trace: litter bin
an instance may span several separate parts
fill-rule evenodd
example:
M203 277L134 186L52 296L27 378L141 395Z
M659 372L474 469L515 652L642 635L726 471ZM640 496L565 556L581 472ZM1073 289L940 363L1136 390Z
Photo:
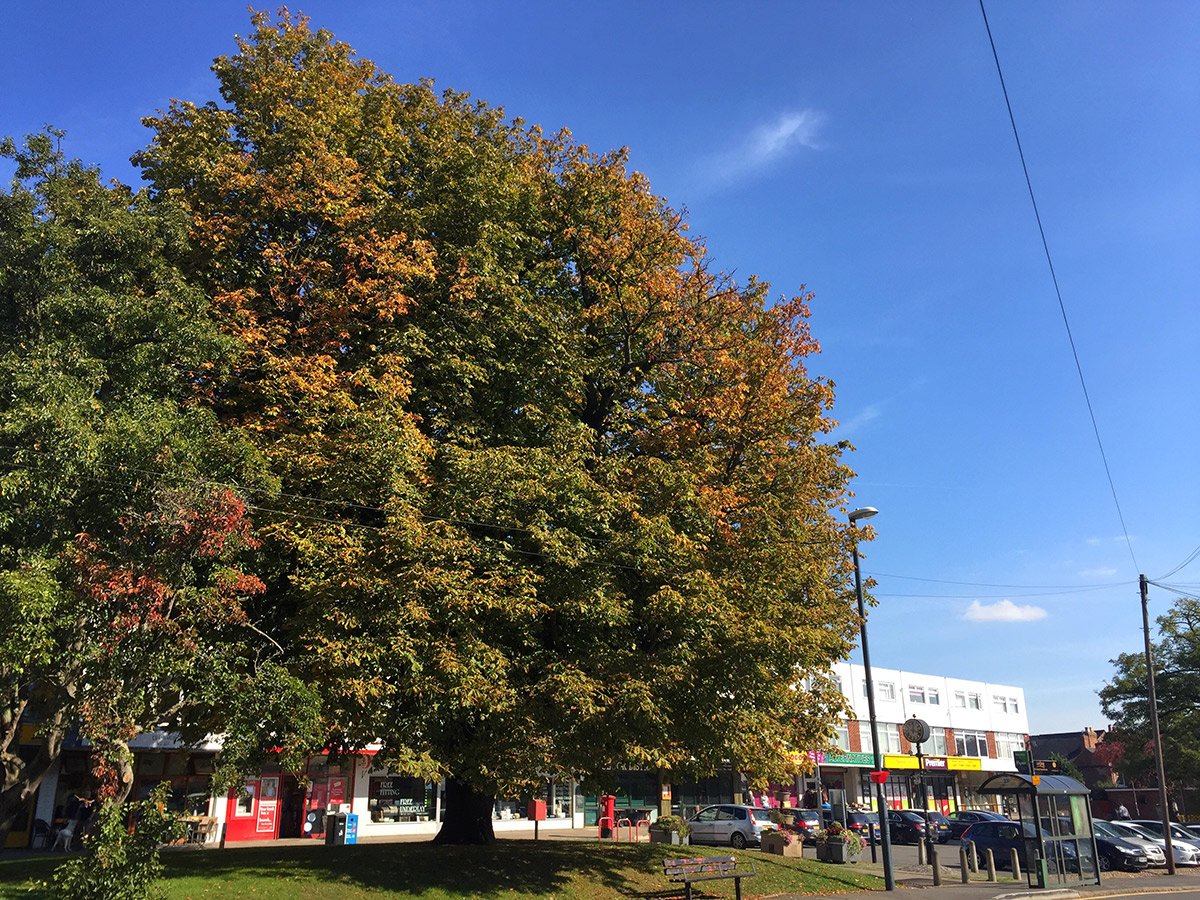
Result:
M357 843L359 820L358 814L348 814L346 818L345 845L356 845Z
M325 823L325 845L344 845L346 841L347 821L348 817L346 813L327 813Z

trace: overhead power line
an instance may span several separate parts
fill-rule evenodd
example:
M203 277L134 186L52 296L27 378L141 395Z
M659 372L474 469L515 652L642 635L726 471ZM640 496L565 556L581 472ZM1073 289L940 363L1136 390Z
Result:
M1001 87L1039 233L1077 372L1110 490L1128 549L1136 572L1140 571L1125 521L1085 379L1078 351L1073 336L1061 289L1055 271L1049 246L1023 150L1015 117L983 0L978 0Z
M1197 546L1183 561L1168 572L1158 577L1158 580L1163 580L1172 576L1195 561L1200 555L1200 546Z
M988 583L935 579L878 572L873 572L871 576L959 586L1003 589L1048 590L1085 591L1127 586L1128 582L1117 582L1088 585L1050 585L1026 584Z

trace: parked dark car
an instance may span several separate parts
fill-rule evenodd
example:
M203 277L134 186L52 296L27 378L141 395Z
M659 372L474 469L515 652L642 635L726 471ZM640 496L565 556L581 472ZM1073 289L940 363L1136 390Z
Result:
M806 843L814 843L815 839L821 828L821 815L819 811L814 809L794 809L786 812L794 815L794 822L789 828L798 835Z
M878 814L858 811L847 811L845 825L860 835L865 841L869 841L873 835L875 842L880 841L880 829ZM825 809L823 813L824 827L828 827L834 819L831 810Z
M924 840L926 835L926 827L925 812L914 810L889 811L888 817L891 840L896 843L916 844ZM945 816L937 812L929 812L929 827L932 838L940 843L945 843L950 833L950 826Z
M1141 871L1147 868L1150 862L1146 849L1132 842L1119 837L1103 835L1098 828L1094 834L1099 860L1099 866L1102 871L1118 870L1131 871Z
M960 810L948 815L948 822L950 827L949 840L959 840L967 829L976 822L987 821L1009 821L1005 815L988 810Z
M878 816L872 813L860 812L847 812L846 826L860 835L867 842L873 836L876 841L880 841L880 829Z
M977 852L981 854L990 849L997 868L1010 869L1011 851L1015 849L1023 862L1030 841L1036 842L1036 832L1033 823L1023 823L1007 821L984 821L975 823L962 834L961 845L966 848L971 842L975 844ZM1078 871L1079 865L1075 848L1072 842L1064 841L1059 844L1063 859L1063 866L1070 871ZM1047 850L1046 854L1051 872L1056 870L1055 854Z

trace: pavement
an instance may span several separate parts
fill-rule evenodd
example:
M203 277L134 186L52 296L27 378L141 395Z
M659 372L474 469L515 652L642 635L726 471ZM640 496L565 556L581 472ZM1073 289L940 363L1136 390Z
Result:
M1016 881L1005 872L997 872L995 882L987 882L985 872L972 874L969 883L962 883L960 867L940 865L941 885L935 885L931 867L917 864L914 848L893 847L893 873L898 893L927 892L922 899L913 896L911 900L1022 900L1027 897L1042 900L1073 900L1077 898L1121 897L1137 895L1192 894L1200 897L1200 871L1179 868L1173 877L1164 870L1146 870L1139 873L1101 872L1101 884L1083 884L1051 885L1044 889L1030 888L1024 876ZM776 900L882 900L879 891L859 891L826 895L796 895ZM883 877L882 864L869 862L869 851L864 851L864 858L854 866L858 869Z

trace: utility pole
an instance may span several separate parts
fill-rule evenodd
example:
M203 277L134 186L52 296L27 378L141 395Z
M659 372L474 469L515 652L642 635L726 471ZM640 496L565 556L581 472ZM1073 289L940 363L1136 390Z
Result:
M1159 790L1159 802L1165 842L1165 852L1168 874L1176 874L1165 777L1165 771L1157 708L1154 669L1148 614L1148 584L1145 574L1139 574L1139 582L1144 634L1145 652L1150 720L1152 729Z

